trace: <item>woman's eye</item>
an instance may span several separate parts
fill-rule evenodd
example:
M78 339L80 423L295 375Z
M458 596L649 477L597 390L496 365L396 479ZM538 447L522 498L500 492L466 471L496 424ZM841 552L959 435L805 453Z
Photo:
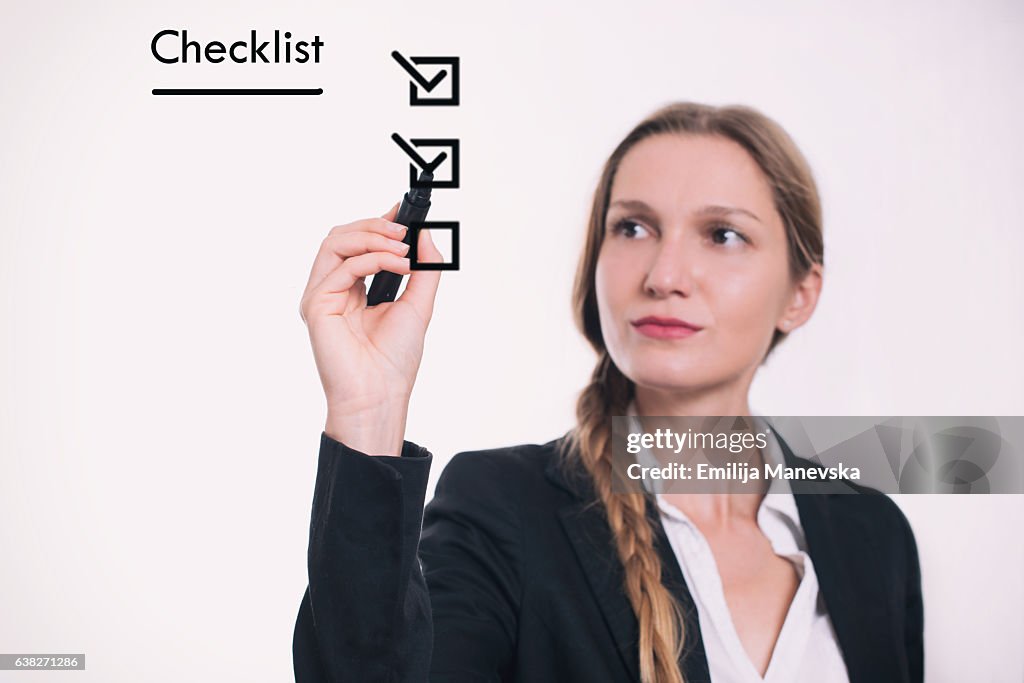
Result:
M712 241L716 244L721 244L725 245L746 242L749 240L741 233L733 228L726 226L714 226L711 231Z
M645 234L650 234L649 230L641 224L629 219L623 219L616 222L612 229L613 233L621 234L628 239L642 239Z

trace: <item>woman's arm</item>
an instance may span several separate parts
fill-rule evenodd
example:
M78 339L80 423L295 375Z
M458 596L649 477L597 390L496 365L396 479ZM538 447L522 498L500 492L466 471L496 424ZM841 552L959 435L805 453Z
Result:
M297 620L293 645L297 682L375 681L421 683L426 680L432 644L429 602L417 555L430 453L403 439L409 400L421 360L426 330L432 315L440 271L412 270L402 238L407 229L396 223L398 204L381 217L364 219L332 228L319 247L298 310L308 329L314 357L327 402L327 420L321 441L311 520L308 556L309 583ZM399 299L368 307L365 278L384 271L411 276ZM418 250L421 260L440 263L443 259L425 230L419 234Z

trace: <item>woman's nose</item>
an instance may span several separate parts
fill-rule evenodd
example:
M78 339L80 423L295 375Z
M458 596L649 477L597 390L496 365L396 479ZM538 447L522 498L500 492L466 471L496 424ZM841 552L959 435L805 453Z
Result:
M644 291L650 295L659 298L663 298L675 294L687 297L692 294L695 280L694 273L694 264L687 248L678 243L662 242L648 270L644 283Z

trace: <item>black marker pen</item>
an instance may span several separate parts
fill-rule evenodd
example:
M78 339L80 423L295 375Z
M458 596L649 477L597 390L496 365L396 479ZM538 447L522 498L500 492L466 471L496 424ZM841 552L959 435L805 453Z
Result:
M413 187L404 196L394 222L409 227L402 241L411 247L414 232L411 228L412 223L422 221L426 218L430 205L430 199L431 189L429 184L433 179L433 174L429 171L424 170L419 176L418 183L427 185L423 187ZM381 271L373 276L371 284L367 294L367 306L373 306L381 303L394 301L402 281L403 275L387 271Z

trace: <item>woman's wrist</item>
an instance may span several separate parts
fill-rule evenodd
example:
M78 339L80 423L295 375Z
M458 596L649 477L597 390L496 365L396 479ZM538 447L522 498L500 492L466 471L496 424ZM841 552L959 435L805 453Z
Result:
M325 433L331 438L350 448L371 455L401 456L406 420L406 412L405 407L354 413L350 411L341 413L329 409L325 426Z

